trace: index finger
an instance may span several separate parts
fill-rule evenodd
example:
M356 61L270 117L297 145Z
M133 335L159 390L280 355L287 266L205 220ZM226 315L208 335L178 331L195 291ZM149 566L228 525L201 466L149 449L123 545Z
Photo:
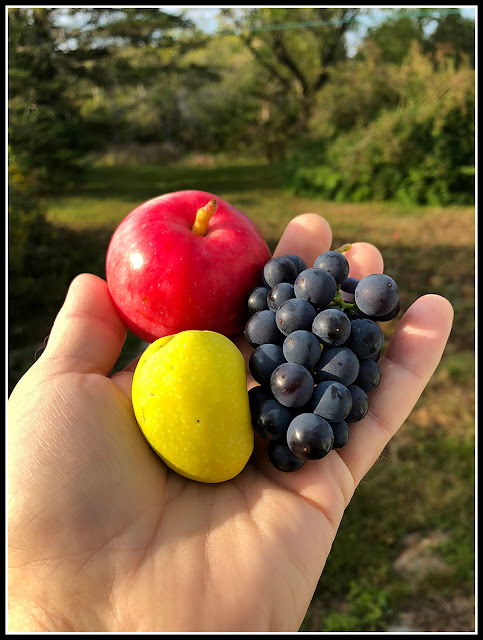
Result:
M329 223L322 217L314 213L306 213L295 217L287 225L273 254L274 257L290 254L298 256L306 263L307 267L311 267L318 256L322 253L330 249L332 238L332 232Z
M303 259L307 267L311 267L317 256L329 249L332 241L332 232L329 223L322 217L313 213L306 213L295 217L288 223L273 254L274 257L290 254L295 255ZM247 364L247 382L249 389L257 384L252 377L248 369L248 360L253 350L242 332L231 338L243 355Z

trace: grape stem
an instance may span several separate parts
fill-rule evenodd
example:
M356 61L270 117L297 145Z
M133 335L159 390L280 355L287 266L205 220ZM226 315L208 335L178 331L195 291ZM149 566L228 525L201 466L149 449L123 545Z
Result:
M348 303L343 300L341 296L341 292L340 285L338 285L336 293L332 301L329 306L337 307L344 311L348 311L352 316L356 311L360 311L355 303Z

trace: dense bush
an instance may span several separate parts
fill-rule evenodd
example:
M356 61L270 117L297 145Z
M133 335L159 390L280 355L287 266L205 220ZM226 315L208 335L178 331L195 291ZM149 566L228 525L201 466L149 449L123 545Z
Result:
M54 26L54 9L31 9L15 8L8 12L8 141L26 174L35 174L37 191L43 193L61 190L74 183L82 173L86 153L97 147L95 132L91 132L81 116L76 91L78 83L60 35L61 31Z
M67 286L74 276L89 265L91 272L101 272L105 239L97 229L88 237L84 238L73 230L65 229L53 224L47 219L45 207L39 195L35 174L27 172L9 148L8 187L8 302L9 338L10 348L17 348L31 337L26 335L25 328L31 320L29 316L34 308L37 322L41 317L45 322L45 310L60 308ZM52 322L50 317L46 323Z
M363 114L353 119L354 125L344 132L331 131L329 127L319 131L319 146L313 144L294 150L289 167L288 181L292 192L331 199L355 201L392 199L408 204L422 204L445 206L451 204L472 204L474 200L474 148L475 78L473 69L467 64L455 71L452 59L442 55L432 60L423 54L415 43L401 67L391 65L385 72L388 77L386 99L397 94L397 103L395 107L384 106L369 123ZM357 103L355 93L360 86L368 87L354 69L354 82L346 85L346 92L354 94L352 102ZM332 94L341 92L341 85L328 87L327 104L333 104ZM361 94L363 104L369 106L375 104L367 94ZM372 83L372 91L380 91L380 83ZM350 104L351 100L344 100L344 104Z
M44 212L35 189L35 174L31 174L29 179L20 166L10 147L9 146L8 187L8 239L9 261L9 275L16 276L23 272L25 260L30 248L32 230L42 225L44 220Z

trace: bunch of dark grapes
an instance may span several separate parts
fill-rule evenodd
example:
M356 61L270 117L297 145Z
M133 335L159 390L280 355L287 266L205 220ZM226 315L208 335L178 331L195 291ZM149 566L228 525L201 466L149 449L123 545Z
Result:
M345 245L339 249L325 252L318 256L310 269L299 256L289 255L273 258L265 265L260 285L252 290L248 299L249 318L245 327L245 337L254 349L249 360L250 373L259 385L249 390L249 397L253 428L258 435L268 440L268 455L273 466L282 471L290 472L301 468L307 461L321 459L332 450L342 448L349 441L350 425L363 419L369 408L369 395L380 383L381 373L378 363L385 337L378 323L394 319L400 311L398 285L387 274L373 274L358 280L349 276L349 265L344 253L351 245Z

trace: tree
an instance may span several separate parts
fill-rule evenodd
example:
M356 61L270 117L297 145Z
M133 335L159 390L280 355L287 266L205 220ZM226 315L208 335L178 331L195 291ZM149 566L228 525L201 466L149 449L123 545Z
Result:
M475 24L473 20L463 17L460 11L440 15L437 19L436 27L432 33L426 38L425 50L434 53L440 48L445 49L447 53L451 52L457 66L460 66L462 62L462 55L467 56L470 63L473 68L475 67Z
M289 9L285 8L260 8L244 11L242 15L237 10L223 9L222 14L226 26L234 27L239 36L252 55L257 68L250 89L260 101L259 135L263 142L268 160L273 160L282 157L291 139L306 135L317 95L327 83L336 64L347 57L345 37L349 29L354 25L358 9L338 8Z
M368 29L360 47L360 52L368 41L372 41L380 51L381 61L394 64L401 65L410 48L415 40L425 53L430 53L435 57L439 48L444 56L452 50L456 64L461 64L461 54L467 54L474 68L475 29L474 20L462 17L460 9L448 8L441 9L433 8L413 8L409 9L390 10L390 15L381 23ZM362 57L359 51L358 58Z
M19 8L9 10L9 141L15 156L28 173L36 172L39 186L58 188L73 179L89 151L100 150L109 143L161 141L172 136L176 137L182 128L180 96L175 95L181 84L199 87L205 78L217 78L208 68L186 60L187 55L205 42L208 37L193 28L193 24L181 16L171 15L157 8L129 8L125 9L79 8L27 9Z
M82 17L82 24L75 34L77 48L90 49L103 47L110 53L96 80L85 87L84 114L106 142L121 146L133 143L146 144L182 141L185 128L185 90L195 91L205 82L219 80L213 64L199 64L192 54L205 46L209 36L200 32L191 22L183 17L166 13L157 8L71 9L73 17Z
M35 9L15 8L8 11L8 45L9 49L8 70L8 134L10 147L26 174L34 174L39 190L49 189L63 184L77 169L79 159L92 147L93 141L83 123L79 108L72 91L74 81L54 25L54 9Z
M440 56L435 65L418 44L414 41L401 65L386 64L387 70L379 79L385 78L396 99L392 107L388 104L374 113L373 118L348 118L355 126L345 131L336 130L335 134L319 142L311 155L306 153L297 158L292 167L291 188L299 195L315 195L327 199L358 201L394 199L409 205L445 206L451 204L470 204L474 202L475 72L466 61L456 72L451 57ZM340 85L336 89L342 105L356 101L357 90L364 89L364 75L354 70L355 79L343 96ZM350 75L340 76L339 85L350 83ZM340 115L326 111L329 119ZM378 93L378 88L375 82L371 90ZM358 65L363 65L363 61L353 61Z
M412 42L415 41L419 44L423 43L425 38L424 25L424 21L421 16L406 15L404 10L396 12L395 17L390 17L378 25L368 29L366 35L361 44L360 49L363 49L367 41L372 41L379 48L381 62L400 65L409 51Z

